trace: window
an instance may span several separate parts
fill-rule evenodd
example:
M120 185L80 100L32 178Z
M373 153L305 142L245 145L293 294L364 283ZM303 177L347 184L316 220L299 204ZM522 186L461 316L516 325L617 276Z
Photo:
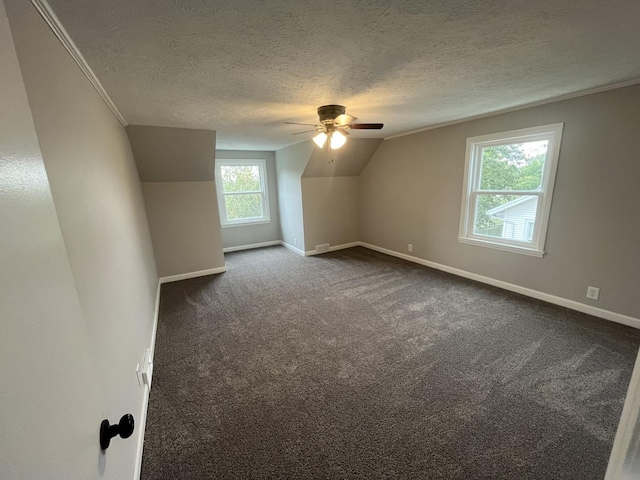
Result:
M222 226L230 226L254 223L265 223L270 221L269 206L266 176L266 163L264 159L250 160L216 160L216 180L221 222Z
M533 240L534 222L528 219L525 223L525 237L526 241L530 242L534 241Z
M459 236L460 242L473 244L541 257L544 253L544 245L562 133L563 123L470 138L467 139L466 165Z

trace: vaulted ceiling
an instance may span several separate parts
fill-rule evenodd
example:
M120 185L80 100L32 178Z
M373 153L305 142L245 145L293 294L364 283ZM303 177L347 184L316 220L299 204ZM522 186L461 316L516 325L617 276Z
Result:
M361 122L385 122L383 131L353 132L352 136L381 138L445 122L470 117L597 87L640 79L640 2L633 0L408 0L323 0L49 0L50 5L129 124L216 129L219 148L275 150L313 135L291 136L302 129L282 122L316 123L316 106L331 103L344 104Z

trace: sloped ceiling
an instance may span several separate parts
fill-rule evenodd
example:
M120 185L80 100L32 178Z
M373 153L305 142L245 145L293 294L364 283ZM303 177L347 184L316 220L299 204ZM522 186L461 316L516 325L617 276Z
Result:
M171 182L214 181L214 173L216 138L216 131L148 126L134 125L129 124L126 128L141 182Z
M344 146L338 150L330 152L327 148L320 149L313 146L312 154L301 177L324 177L355 176L359 175L382 142L382 139L364 139L350 138Z
M449 0L445 1L405 0L390 2L383 0L325 1L297 0L49 0L52 7L128 123L217 130L218 148L274 150L312 136L291 136L299 128L282 124L286 121L315 123L317 106L329 103L343 104L363 122L385 122L384 130L373 132L354 132L353 136L381 138L448 121L459 119L614 83L640 78L640 34L640 3L636 0Z

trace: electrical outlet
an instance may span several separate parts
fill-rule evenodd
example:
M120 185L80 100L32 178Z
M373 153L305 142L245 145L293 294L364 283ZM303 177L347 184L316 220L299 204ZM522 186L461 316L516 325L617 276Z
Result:
M297 246L297 238L294 238L294 246Z
M408 251L411 252L413 251L413 246L412 244L408 244Z
M142 387L143 383L142 375L142 371L140 367L140 366L139 362L136 367L136 374L139 386L140 387Z
M150 349L145 349L141 375L142 381L145 384L150 388L151 387L153 366L153 362L152 355Z
M588 288L586 297L590 299L597 300L599 299L600 288L596 287L589 286Z

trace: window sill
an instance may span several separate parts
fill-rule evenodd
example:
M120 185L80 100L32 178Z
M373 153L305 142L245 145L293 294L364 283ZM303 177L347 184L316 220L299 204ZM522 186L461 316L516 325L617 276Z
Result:
M486 241L478 239L465 237L458 237L459 242L467 244L485 247L519 254L541 258L544 256L545 252L534 248L530 248L507 244L494 242L495 241Z
M240 227L244 226L248 226L271 223L270 219L265 219L267 220L260 220L241 222L233 223L221 224L221 228Z

